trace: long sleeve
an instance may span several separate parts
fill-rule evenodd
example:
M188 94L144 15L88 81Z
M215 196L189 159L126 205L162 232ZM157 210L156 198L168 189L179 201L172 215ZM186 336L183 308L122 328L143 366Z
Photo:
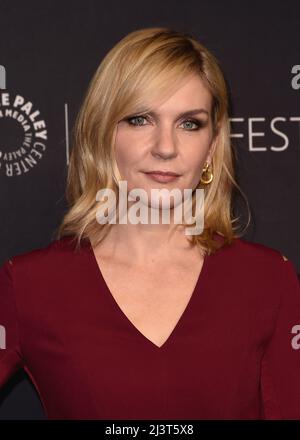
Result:
M262 360L261 371L262 401L263 399L264 415L264 419L300 419L300 286L296 271L292 261L281 261L279 265L276 275L276 285L280 290L280 298L274 330L268 343Z
M12 272L13 270L13 264L12 260L7 260L0 268L0 388L5 384L10 377L15 372L23 366L23 362L19 344L18 323Z

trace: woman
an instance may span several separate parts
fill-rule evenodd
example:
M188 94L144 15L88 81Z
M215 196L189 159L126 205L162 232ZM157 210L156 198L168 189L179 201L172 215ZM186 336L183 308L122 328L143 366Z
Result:
M63 220L55 240L45 248L14 256L3 264L0 274L0 320L6 336L6 347L0 350L0 386L18 369L23 367L35 385L48 417L52 419L241 419L300 418L300 355L298 339L300 320L300 292L295 267L275 249L241 239L232 212L232 194L237 185L234 178L233 157L229 135L228 100L225 82L218 63L212 54L192 36L163 28L149 28L132 32L120 41L104 58L92 79L77 119L67 185L67 195L70 207ZM98 209L109 200L98 190L112 190L118 200L121 181L127 182L127 195L134 189L140 190L140 206L147 220L154 213L168 211L167 196L153 203L149 193L155 190L192 189L192 210L196 212L196 190L204 194L203 231L186 235L188 221L163 223L124 221L124 212L120 210L115 223L102 221L110 210L110 200L103 215ZM168 212L174 212L182 203L173 198ZM128 208L134 207L135 197L128 197ZM173 172L173 177L167 176L161 172Z

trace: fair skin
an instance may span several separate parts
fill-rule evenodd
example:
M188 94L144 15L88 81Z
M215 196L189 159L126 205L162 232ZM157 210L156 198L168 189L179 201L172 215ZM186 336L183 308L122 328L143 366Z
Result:
M105 238L94 250L97 262L108 287L118 306L128 319L140 333L157 347L162 347L171 337L192 295L203 264L203 253L197 248L189 245L182 225L176 225L171 220L170 224L114 224ZM166 101L152 107L156 114L147 120L143 117L131 119L132 124L125 120L119 121L115 141L115 155L118 168L123 180L127 181L128 191L133 188L142 188L147 192L150 204L150 188L180 188L197 188L205 162L211 163L217 140L213 136L211 116L211 95L197 75L189 75ZM164 183L156 182L148 178L143 172L157 169L174 171L181 175L175 182ZM203 112L177 119L178 113L202 108ZM198 127L193 121L197 119L200 124L199 130L193 130ZM151 210L159 208L149 206Z

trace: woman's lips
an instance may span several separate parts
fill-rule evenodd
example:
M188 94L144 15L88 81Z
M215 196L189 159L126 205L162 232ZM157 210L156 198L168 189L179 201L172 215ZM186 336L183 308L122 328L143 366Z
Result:
M164 183L168 183L173 181L179 178L181 176L177 175L160 174L152 173L145 173L149 178L157 182Z

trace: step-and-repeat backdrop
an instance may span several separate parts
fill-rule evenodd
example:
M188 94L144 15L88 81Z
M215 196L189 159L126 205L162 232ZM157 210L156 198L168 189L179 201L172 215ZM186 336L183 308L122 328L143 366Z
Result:
M64 194L69 156L71 151L70 132L87 86L98 65L107 52L126 34L141 27L166 26L192 33L219 59L230 89L231 105L232 142L236 148L238 160L237 169L238 182L248 199L252 215L252 221L245 234L245 239L259 242L277 249L292 260L300 274L300 54L300 3L296 1L225 2L214 0L196 0L184 2L150 0L152 2L128 1L35 1L17 2L2 0L0 4L0 229L0 264L8 257L47 245L51 241L66 208ZM18 372L0 393L0 418L45 418L41 403L33 386L25 372ZM244 201L237 199L235 203L243 216L245 211Z

